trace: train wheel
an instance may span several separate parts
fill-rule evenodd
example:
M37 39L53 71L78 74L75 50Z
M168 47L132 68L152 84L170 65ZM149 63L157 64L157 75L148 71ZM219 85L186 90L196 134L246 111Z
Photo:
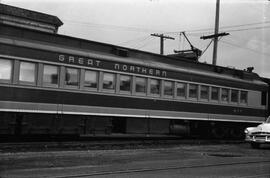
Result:
M256 149L260 148L260 143L251 143L251 147Z
M214 127L213 129L212 127L211 133L213 138L218 139L224 138L226 135L225 130L221 127Z
M229 132L229 137L235 139L239 139L243 138L244 135L244 131L243 133L242 130L238 128L231 128Z

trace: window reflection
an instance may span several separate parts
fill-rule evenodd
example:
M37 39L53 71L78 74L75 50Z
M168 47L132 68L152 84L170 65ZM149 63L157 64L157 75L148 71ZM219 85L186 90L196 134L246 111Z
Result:
M229 100L229 90L227 89L222 89L221 98L222 101L224 102L228 102Z
M146 93L146 81L147 83L146 78L138 77L137 77L136 78L136 92L141 93Z
M111 73L104 73L103 76L103 89L105 89L114 90L115 88L115 75Z
M59 75L58 68L57 66L49 65L44 65L43 76L43 84L46 85L58 85L58 79Z
M10 80L11 79L12 65L12 61L10 60L0 59L0 79L6 80Z
M160 94L160 81L156 79L151 79L150 82L150 93L153 94Z
M34 83L36 81L35 78L36 77L35 72L36 68L35 70L36 65L34 63L26 62L20 62L20 69L19 80L22 82L27 82Z
M120 75L120 91L126 91L130 92L131 90L131 76L124 75Z
M167 81L165 81L164 84L164 95L171 96L173 95L173 82Z
M78 69L72 68L66 68L65 83L65 85L69 86L78 87L79 81L79 73Z
M84 87L94 88L98 88L97 87L98 73L95 71L86 70L85 73L84 83Z
M231 90L231 102L238 102L238 97L239 95L237 90Z
M176 88L177 96L180 97L185 97L186 95L186 84L182 83L176 83Z
M247 103L247 99L248 95L247 96L247 91L241 91L240 96L240 103L246 104Z
M201 86L200 94L200 98L203 99L204 99L208 100L209 98L209 87L207 86Z
M212 87L211 96L211 100L215 100L218 101L219 99L219 88L215 87Z
M189 87L189 98L197 98L198 96L198 85L192 84L190 84Z

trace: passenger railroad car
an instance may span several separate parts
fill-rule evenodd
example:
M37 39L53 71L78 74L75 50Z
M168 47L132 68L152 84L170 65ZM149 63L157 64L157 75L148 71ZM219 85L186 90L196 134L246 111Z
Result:
M249 71L233 69L196 62L183 58L175 58L97 42L57 34L57 29L62 23L57 17L4 5L0 6L7 11L2 11L2 16L6 17L0 28L0 132L1 136L12 135L106 135L128 134L135 135L177 135L225 137L240 137L243 133L243 129L247 126L259 123L265 120L267 113L268 99L268 85L256 74ZM16 19L19 16L33 23L18 23Z

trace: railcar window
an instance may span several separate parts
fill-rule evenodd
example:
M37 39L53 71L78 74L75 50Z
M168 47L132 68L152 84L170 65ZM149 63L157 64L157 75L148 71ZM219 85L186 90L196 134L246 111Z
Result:
M200 98L203 99L208 100L209 98L209 87L207 86L201 86L200 93Z
M131 90L131 76L124 75L120 75L120 91L125 91L130 92Z
M198 85L194 84L190 84L189 87L189 98L197 98L198 96Z
M36 65L35 63L27 62L20 62L20 67L19 80L22 82L31 83L35 83L36 79Z
M229 100L229 90L228 89L224 89L223 87L221 94L221 100L224 102L228 102Z
M267 103L267 92L261 92L261 105L265 106ZM269 119L269 121L270 121L270 120Z
M247 99L248 95L247 91L241 91L240 94L240 103L245 104L247 103Z
M152 94L159 95L160 93L160 80L155 79L151 79L150 82L150 93Z
M213 100L218 101L219 99L219 88L215 87L212 87L211 94L211 100Z
M49 65L44 65L43 72L43 85L48 86L58 86L59 72L59 68L57 66Z
M11 78L12 66L12 62L11 60L1 59L0 60L0 80L10 80Z
M146 93L146 85L147 81L146 78L138 77L136 77L136 87L135 91L138 93Z
M238 98L239 94L238 95L238 90L231 90L231 102L238 102Z
M96 71L85 70L84 81L84 87L89 88L97 88L98 74Z
M168 81L164 81L164 95L168 96L172 96L173 94L173 82Z
M186 95L186 84L182 83L176 83L176 91L177 97L185 97Z
M103 89L114 90L115 88L115 74L109 73L104 73L103 76Z
M78 87L79 81L79 70L74 68L66 68L65 83L66 86L74 87Z

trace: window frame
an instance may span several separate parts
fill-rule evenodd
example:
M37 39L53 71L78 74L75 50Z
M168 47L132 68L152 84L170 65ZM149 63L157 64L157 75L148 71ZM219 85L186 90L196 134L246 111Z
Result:
M230 102L234 104L238 104L239 102L239 94L240 96L239 90L235 89L231 89L230 94ZM237 92L236 101L233 101L233 97L232 96L234 91L236 91Z
M149 78L149 95L152 96L157 97L161 97L161 92L162 86L161 88L162 83L161 79L151 78ZM152 86L151 81L157 81L158 83L159 88L158 89L158 93L152 93Z
M60 67L58 65L48 64L44 63L42 69L42 86L45 87L51 87L58 88L60 85ZM53 66L57 68L57 73L58 77L57 80L57 84L45 83L44 82L44 72L45 66Z
M175 93L176 97L176 98L181 99L186 99L187 97L187 83L181 82L176 82L175 85L175 91L176 95ZM179 96L178 93L178 86L177 88L178 85L176 84L183 84L184 88L184 96Z
M23 61L19 61L18 72L18 80L19 84L25 85L29 85L33 86L37 85L38 75L37 77L38 72L38 68L37 68L38 66L36 62ZM22 63L26 63L33 64L34 66L34 72L33 77L34 75L34 80L33 82L20 80L21 72L21 65Z
M193 100L198 100L199 94L199 85L198 84L190 83L188 85L188 99ZM191 87L189 86L195 86L196 88L196 97L191 97L191 93L190 90L191 92Z
M80 85L80 74L81 70L79 68L73 67L65 67L64 72L64 79L63 77L64 83L64 87L67 88L75 89L79 89ZM73 69L77 70L77 80L78 84L76 85L69 85L65 82L67 82L66 79L67 75L66 77L67 71L67 69Z
M10 61L10 78L8 79L1 79L0 77L0 82L3 83L12 83L14 71L14 60L2 58L0 58L0 60L3 60Z
M213 102L219 102L220 100L220 88L215 86L211 86L210 89L211 90L210 95L210 101ZM217 99L213 99L213 88L217 89Z
M111 72L102 72L101 83L101 87L102 91L111 93L115 93L116 92L116 88L117 76L115 73ZM104 88L104 76L107 74L112 74L113 78L113 86L112 84L113 88L109 89L111 88Z
M165 80L163 82L163 89L162 93L163 91L163 96L167 98L173 98L174 96L174 90L175 86L174 88L174 82L173 81ZM166 87L165 85L167 84L164 84L168 82L171 83L171 95L167 95L165 92L165 88L166 90L165 86Z
M119 93L124 94L131 94L132 91L133 79L132 75L122 74L120 74L119 77ZM129 77L130 79L129 86L129 90L121 90L121 77Z
M148 87L148 78L140 76L135 76L134 84L135 82L134 86L134 89L135 95L146 96L147 95ZM140 92L136 90L137 88L137 80L138 78L143 79L144 79L145 83L145 87L143 88L145 88L144 92Z
M200 100L205 101L209 101L210 97L210 86L206 85L200 85L200 92L199 90L200 96ZM202 98L202 88L205 87L207 88L207 98Z
M239 103L242 105L247 105L248 103L248 91L241 90L240 92L240 99ZM245 102L242 102L242 98L241 97L242 97L242 93L246 93L246 95Z
M230 99L230 89L226 88L221 88L221 98L220 98L222 103L229 103ZM223 100L223 96L226 96L224 95L223 95L223 91L227 91L227 99L225 100Z
M83 74L82 76L83 80L80 81L82 81L82 85L81 83L82 87L80 88L84 88L82 89L92 91L97 91L99 87L99 80L100 72L96 70L86 69L83 70ZM85 81L86 73L88 72L95 72L96 74L96 87L91 87L85 86L86 79Z

